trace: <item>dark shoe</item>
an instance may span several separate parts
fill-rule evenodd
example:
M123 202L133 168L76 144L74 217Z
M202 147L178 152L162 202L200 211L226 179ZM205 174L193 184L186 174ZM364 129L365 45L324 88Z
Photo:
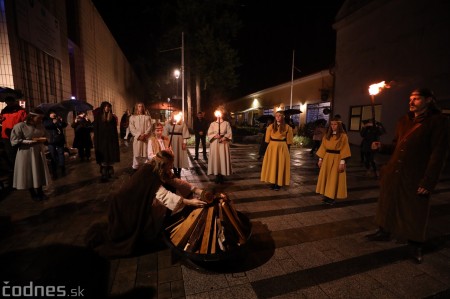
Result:
M100 167L101 177L101 181L104 182L108 181L108 170L106 166L102 166Z
M414 246L413 251L413 257L415 261L417 264L421 264L423 261L423 251L422 247L418 246Z
M280 190L280 186L276 185L275 185L273 189L275 191L279 191Z
M333 205L335 204L335 200L332 199L327 197L325 197L322 199L322 203L325 204L329 205Z
M384 229L380 229L373 233L365 236L370 241L377 241L386 242L391 240L390 233L383 230Z
M107 166L107 176L108 178L112 178L114 174L114 170L113 166Z
M221 183L220 182L220 177L218 176L216 176L214 182L217 184Z
M63 165L63 167L60 167L61 171L61 176L64 176L62 177L66 176L66 169Z
M272 184L269 188L270 190L274 190L274 189L276 185L274 184Z
M33 189L35 188L30 188L29 190L32 200L37 202L41 201L41 199L37 191L38 190Z

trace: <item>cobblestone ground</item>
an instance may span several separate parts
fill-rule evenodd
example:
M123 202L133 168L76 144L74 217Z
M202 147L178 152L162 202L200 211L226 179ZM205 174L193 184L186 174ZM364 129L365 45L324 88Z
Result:
M333 206L323 205L320 196L314 193L318 170L307 149L293 148L291 152L292 183L290 187L275 192L259 180L261 164L257 159L257 145L237 145L232 146L232 159L234 174L228 177L224 185L214 185L214 177L206 175L207 166L204 160L193 161L193 149L190 149L191 168L182 171L182 176L194 184L226 192L232 200L236 209L246 215L252 223L252 235L247 245L237 254L224 261L204 262L192 261L172 251L162 241L137 256L121 259L105 260L86 248L83 240L91 224L105 219L109 196L130 178L131 155L130 148L122 147L121 162L115 166L116 176L111 182L101 183L98 166L93 162L80 162L73 160L68 163L68 175L55 181L46 190L50 197L46 202L33 202L26 191L10 191L0 202L0 275L3 290L12 290L4 287L22 285L63 286L67 294L75 295L75 290L90 298L299 298L450 298L450 202L450 176L447 171L442 178L433 197L429 229L430 240L427 245L423 263L418 265L411 260L409 247L401 241L381 242L369 242L363 237L376 229L373 221L378 193L378 181L368 175L359 162L359 155L355 153L347 168L349 199ZM381 164L387 157L380 156L377 161Z

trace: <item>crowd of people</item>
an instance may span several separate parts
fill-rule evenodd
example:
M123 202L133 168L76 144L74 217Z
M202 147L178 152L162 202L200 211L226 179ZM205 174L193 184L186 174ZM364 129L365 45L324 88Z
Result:
M114 256L125 247L125 253L130 253L138 241L147 241L155 236L166 209L176 212L186 205L201 207L207 204L198 198L202 190L180 179L182 169L189 168L187 142L190 138L189 129L179 111L174 111L166 123L152 120L143 103L137 103L132 114L126 110L120 122L113 112L111 103L105 101L93 111L94 121L88 119L85 112L79 113L71 125L75 132L74 146L78 149L80 161L89 161L91 149L94 148L96 162L100 167L101 180L106 181L114 176L113 164L120 161L118 125L120 125L120 140L128 140L128 135L133 136L133 156L130 164L134 171L132 179L111 200L109 229L100 238L97 232L88 242L94 247L109 244L107 249ZM436 185L448 151L448 119L438 109L433 91L425 88L412 90L409 102L409 112L398 121L393 144L382 144L379 137L386 132L381 124L371 119L364 121L360 133L362 138L361 157L367 170L376 177L380 176L380 194L375 221L380 229L366 237L370 241L387 241L394 237L407 240L414 248L414 257L419 264L423 260L422 253L430 207L430 195ZM28 113L10 101L2 112L3 125L2 138L13 177L13 187L19 190L29 190L33 200L40 201L47 198L42 188L65 173L64 147L66 143L64 131L68 124L54 111L45 112L36 109ZM322 204L333 205L348 198L346 166L351 154L347 131L340 118L337 114L331 118L328 125L324 121L317 122L314 132L314 145L310 152L311 156L316 157L319 170L315 193L322 195ZM206 122L204 113L199 111L193 127L195 138L195 160L199 160L200 142L202 146L203 161L207 162L207 175L215 175L215 184L221 184L233 173L230 146L233 136L231 125L225 118L226 110L221 106L216 109L214 122ZM264 138L257 159L263 158L260 176L261 181L269 184L271 190L277 191L291 184L291 173L290 148L293 143L293 130L286 121L283 111L277 111L264 127ZM145 211L143 221L149 232L142 231L135 233L136 220L127 216L129 223L123 220L122 210L137 216ZM388 152L392 155L390 160L379 172L374 157L378 151ZM142 195L136 195L134 199L127 198L130 189L143 191ZM45 144L50 154L50 170L47 164ZM119 226L125 223L129 226L125 231ZM209 158L207 152L206 138L209 142ZM161 207L154 207L157 201ZM13 116L14 120L4 118Z

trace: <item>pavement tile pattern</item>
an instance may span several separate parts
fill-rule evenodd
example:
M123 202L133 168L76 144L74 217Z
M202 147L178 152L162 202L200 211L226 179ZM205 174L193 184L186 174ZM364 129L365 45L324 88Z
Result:
M216 298L450 298L450 171L445 171L433 197L429 227L429 241L425 250L424 262L420 265L413 262L409 246L402 240L387 242L367 242L365 235L377 229L373 221L379 188L377 179L367 175L359 160L358 147L352 147L353 155L348 165L348 199L331 206L323 204L321 196L315 193L318 170L315 158L310 156L307 148L291 148L291 186L275 191L259 180L262 161L257 161L258 149L256 145L233 144L231 152L234 173L225 179L225 184L214 184L214 177L206 175L207 163L201 159L194 161L194 149L189 147L191 168L182 170L182 177L198 186L226 192L238 210L249 218L252 224L252 235L247 245L224 261L193 261L171 250L162 239L136 256L106 260L85 247L84 237L91 225L107 219L108 196L129 180L131 173L131 148L122 146L121 162L115 165L115 177L107 183L101 183L99 169L94 161L82 162L72 159L67 163L67 176L56 180L45 189L50 198L43 202L33 202L26 191L10 191L0 196L0 277L3 285L26 285L31 281L35 285L62 285L68 290L81 288L86 298L187 298L191 299ZM387 160L387 156L377 156L377 162L381 165Z

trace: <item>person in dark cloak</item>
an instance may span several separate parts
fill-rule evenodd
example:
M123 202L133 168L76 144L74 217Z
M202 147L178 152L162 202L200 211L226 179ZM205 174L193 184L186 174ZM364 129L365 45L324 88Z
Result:
M153 159L139 168L137 172L115 193L111 197L108 212L108 223L98 224L92 226L86 237L86 244L103 256L110 257L128 256L137 253L144 247L150 247L157 237L162 228L164 220L169 211L174 214L180 211L186 206L201 208L208 203L197 198L202 195L203 190L198 188L183 180L176 177L172 172L174 157L170 150L164 150L157 153ZM169 186L175 188L179 194L169 191Z

